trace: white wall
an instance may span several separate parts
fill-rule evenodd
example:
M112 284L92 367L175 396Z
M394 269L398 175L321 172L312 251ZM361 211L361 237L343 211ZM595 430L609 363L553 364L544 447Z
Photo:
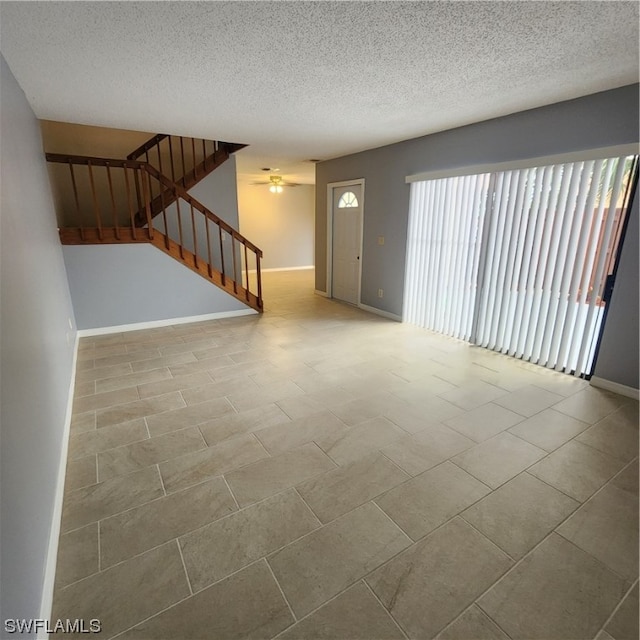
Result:
M313 185L301 185L297 187L285 188L281 194L271 194L267 185L251 185L238 180L238 202L240 225L240 232L263 251L263 259L261 267L265 269L301 267L314 266L314 224L315 191Z
M64 447L67 404L72 377L75 326L38 122L4 59L0 56L1 199L0 204L0 305L2 312L0 324L1 383L0 414L1 433L0 472L1 548L0 621L10 618L38 618L51 595L44 587L51 531L57 542L56 490Z

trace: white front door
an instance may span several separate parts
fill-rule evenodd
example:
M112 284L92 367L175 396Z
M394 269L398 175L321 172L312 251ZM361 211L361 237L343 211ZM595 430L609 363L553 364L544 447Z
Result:
M352 304L358 304L359 300L360 268L362 228L362 184L357 184L333 187L333 226L332 241L333 245L332 258L332 297L339 299Z

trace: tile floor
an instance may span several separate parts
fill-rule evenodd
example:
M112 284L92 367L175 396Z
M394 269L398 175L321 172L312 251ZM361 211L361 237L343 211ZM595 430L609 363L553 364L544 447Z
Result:
M585 382L381 318L313 294L311 271L265 274L266 314L82 339L80 345L53 618L100 618L105 638L188 640L249 638L371 640L414 638L458 639L622 640L638 638L638 402L592 388Z

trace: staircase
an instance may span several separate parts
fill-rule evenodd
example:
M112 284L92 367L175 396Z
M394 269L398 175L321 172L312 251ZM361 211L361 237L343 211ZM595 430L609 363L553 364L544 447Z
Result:
M262 251L236 230L189 194L188 190L226 161L232 153L244 147L239 144L158 134L130 154L126 160L46 153L47 162L68 166L65 178L69 187L60 197L59 207L65 211L65 219L59 231L62 244L150 243L258 312L263 311L260 265Z

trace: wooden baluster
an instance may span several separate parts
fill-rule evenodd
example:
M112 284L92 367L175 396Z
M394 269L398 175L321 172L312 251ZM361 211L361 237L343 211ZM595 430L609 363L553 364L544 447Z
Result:
M103 239L102 224L100 210L97 197L95 186L91 161L88 161L87 163L89 174L91 188L94 205L94 211L96 216L98 228L98 236L101 241Z
M120 234L118 222L117 213L114 194L113 187L110 164L107 161L106 166L108 182L112 207L112 217L114 225L116 239L120 241Z
M147 178L147 183L149 190L150 201L153 200L153 189L150 182L149 177L147 173L146 180ZM147 164L150 164L150 162L148 150L145 150L145 160Z
M209 220L205 215L205 225L207 246L208 264L208 272L210 277L212 277L212 256L211 251L210 232L209 227L210 225Z
M257 285L258 305L262 308L262 287L261 280L260 259L260 255L259 251L255 251L256 258L257 278Z
M183 138L184 137L180 136L180 145L181 155L182 171L182 175L181 182L184 187L185 184L185 173L186 175L185 160L184 149Z
M192 225L193 236L194 258L194 264L197 270L198 266L198 262L197 253L198 248L197 241L197 237L195 221L193 204L190 202L191 221Z
M194 178L197 177L197 164L196 153L195 144L195 140L192 136L191 141L192 150L193 162L193 166Z
M164 185L160 185L161 194L160 192L162 211L164 228L165 240L165 248L169 249L170 244L168 223L166 209L164 196L165 192L163 186Z
M226 277L224 260L223 239L223 235L222 237L223 232L222 228L218 223L219 235L219 241L221 261L222 286L225 286Z
M178 197L175 202L176 206L177 213L178 229L179 234L180 254L181 258L184 259L183 234L182 227L180 205L180 198Z
M80 211L79 200L73 165L70 160L67 166L69 166L72 184L76 208L77 220L79 225L81 239L84 240L85 239L84 232L84 227L81 225L82 221Z
M146 170L142 168L141 173L141 177L143 197L147 223L147 233L149 239L153 239L153 229L151 212L150 203L151 197L149 185L149 177Z
M161 152L160 146L162 141L159 141L156 145L158 160L158 167L160 174L164 175L163 167L162 163ZM159 192L162 199L162 203L164 208L164 197L166 190L163 185L159 180L158 185ZM165 228L166 231L166 225Z
M233 275L234 293L237 293L237 286L238 282L237 271L237 259L234 241L235 239L233 232L230 234L231 238L231 245L233 264Z
M171 136L170 135L168 139L169 141L169 152L171 167L171 174L172 180L175 184L176 181L175 176L174 157L173 152L173 148Z
M203 160L203 164L206 171L206 162L207 158L206 149L206 142L203 138L202 140Z
M137 211L138 212L142 211L143 207L143 203L141 193L141 188L139 175L139 171L134 169L134 182L136 191Z
M133 239L136 240L136 234L135 213L131 201L131 194L130 185L128 177L128 169L125 165L124 170L124 177L125 181L126 197L129 214L131 225L131 231Z
M158 157L158 168L160 173L164 175L161 156L161 152L160 147L161 141L156 144L157 153ZM159 186L162 191L162 185L159 185Z
M243 243L244 245L245 266L246 276L246 299L249 300L249 290L250 286L249 281L249 275L248 252L246 243Z

